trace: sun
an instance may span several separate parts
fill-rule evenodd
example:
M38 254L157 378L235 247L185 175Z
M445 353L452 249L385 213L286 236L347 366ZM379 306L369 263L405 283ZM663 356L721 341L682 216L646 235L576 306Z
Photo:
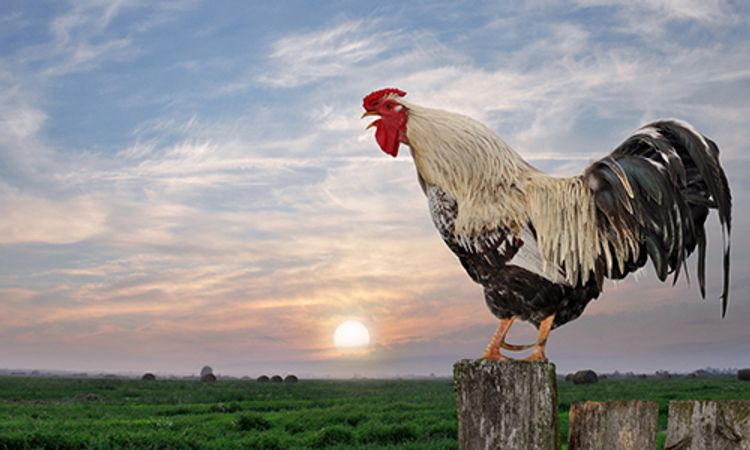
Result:
M366 347L370 342L370 335L367 328L361 323L357 321L350 320L342 323L336 328L334 335L334 343L337 348L342 349L349 349Z

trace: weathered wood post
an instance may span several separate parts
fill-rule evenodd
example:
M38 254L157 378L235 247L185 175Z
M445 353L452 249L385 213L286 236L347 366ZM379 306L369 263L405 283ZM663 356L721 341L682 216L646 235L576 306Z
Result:
M568 450L655 450L658 421L658 402L634 400L636 401L582 402L573 402L569 414L569 431Z
M669 413L667 437L665 444L665 450L750 450L750 400L724 400L722 401L671 401L669 407Z
M464 360L454 365L454 377L457 393L459 447L464 450L483 449L532 450L559 450L560 442L555 365L546 362Z

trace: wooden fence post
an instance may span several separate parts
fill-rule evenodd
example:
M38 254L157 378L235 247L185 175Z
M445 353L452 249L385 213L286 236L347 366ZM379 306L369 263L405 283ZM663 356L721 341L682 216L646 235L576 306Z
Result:
M598 402L589 401L572 403L569 414L569 431L568 450L655 450L658 421L658 402L633 400L635 401L620 401Z
M555 365L545 362L463 360L454 365L454 377L457 393L459 447L464 450L486 449L559 450L560 442Z
M665 450L750 450L750 400L731 400L713 401L705 400L703 401L671 401L669 405L669 413L667 437L665 444Z

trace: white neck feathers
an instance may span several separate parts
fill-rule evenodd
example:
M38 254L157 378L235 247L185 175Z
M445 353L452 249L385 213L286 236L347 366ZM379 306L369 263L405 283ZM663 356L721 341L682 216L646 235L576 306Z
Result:
M408 109L407 136L419 174L429 184L438 186L457 200L459 209L455 225L457 233L472 235L499 226L520 227L519 219L525 216L524 212L523 195L515 184L527 173L536 171L493 132L481 123L463 115L405 104Z

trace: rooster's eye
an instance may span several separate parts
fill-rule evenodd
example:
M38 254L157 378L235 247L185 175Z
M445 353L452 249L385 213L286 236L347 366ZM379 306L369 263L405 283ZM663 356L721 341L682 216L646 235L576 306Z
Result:
M390 103L386 103L386 108L390 110L392 106L392 104Z

